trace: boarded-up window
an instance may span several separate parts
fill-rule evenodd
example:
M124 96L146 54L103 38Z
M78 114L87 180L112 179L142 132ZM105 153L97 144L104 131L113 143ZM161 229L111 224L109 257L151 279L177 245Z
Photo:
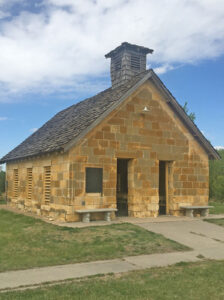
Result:
M16 199L18 196L18 186L19 182L18 173L18 169L14 169L13 176L13 195Z
M140 57L138 56L132 55L131 58L131 68L134 69L139 70L140 68Z
M86 168L86 193L102 193L102 181L103 169L101 168Z
M44 166L44 198L45 204L48 204L50 202L51 194L51 168L50 166L46 166L45 168Z
M27 199L31 200L32 196L32 180L33 182L32 175L32 168L28 168L27 171Z

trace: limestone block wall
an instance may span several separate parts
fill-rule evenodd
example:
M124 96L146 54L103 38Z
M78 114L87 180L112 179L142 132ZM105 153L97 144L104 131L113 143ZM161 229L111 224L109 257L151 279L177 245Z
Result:
M70 212L71 208L69 207L71 195L70 165L68 161L68 154L52 154L47 156L26 160L11 163L7 163L6 179L8 183L7 196L10 205L15 206L23 210L33 212L38 214L65 220L66 215ZM45 201L44 192L44 168L50 166L51 168L50 198L48 202ZM32 187L30 200L28 196L28 177L27 169L32 169ZM18 169L18 194L15 198L13 174L15 169Z
M147 82L141 87L99 125L95 128L76 146L69 151L69 159L72 165L73 183L73 196L70 200L75 209L107 207L116 208L117 158L130 158L128 165L129 183L128 202L129 216L140 217L157 216L159 207L159 160L169 161L168 187L169 213L176 215L181 214L179 206L185 204L193 205L200 204L207 204L208 198L208 157L206 153L171 109L152 82ZM85 189L85 167L103 167L103 194L86 194ZM149 107L149 113L141 113L144 106ZM71 219L77 220L78 216L74 213Z
M168 213L175 215L181 215L180 205L205 205L208 201L208 189L209 175L208 156L186 127L172 110L169 105L152 82L148 81L140 87L105 119L66 153L56 153L46 156L7 164L8 198L11 204L22 209L51 217L68 221L78 221L81 217L74 211L78 209L91 208L117 208L116 196L117 176L117 159L122 158L128 159L128 208L130 216L139 217L157 216L159 208L159 161L168 161ZM103 168L103 188L102 193L86 193L85 179L87 167L94 167ZM50 201L46 203L44 197L44 170L45 166L51 166L51 178ZM32 197L28 197L27 168L32 168ZM13 169L18 169L18 194L16 198L13 191ZM145 105L150 109L148 113L141 112ZM99 218L96 214L93 218Z

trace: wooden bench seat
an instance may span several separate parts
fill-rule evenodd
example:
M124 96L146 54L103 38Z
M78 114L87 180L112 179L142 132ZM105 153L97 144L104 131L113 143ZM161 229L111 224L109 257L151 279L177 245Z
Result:
M185 210L185 215L189 217L193 217L194 216L193 213L195 210L199 211L200 215L203 217L204 217L208 216L209 212L209 208L213 208L213 206L180 206L181 209Z
M76 213L82 214L82 221L86 223L90 222L90 214L93 213L103 212L104 214L104 220L110 222L111 220L111 213L117 211L117 209L111 208L100 208L98 209L84 209L76 210Z

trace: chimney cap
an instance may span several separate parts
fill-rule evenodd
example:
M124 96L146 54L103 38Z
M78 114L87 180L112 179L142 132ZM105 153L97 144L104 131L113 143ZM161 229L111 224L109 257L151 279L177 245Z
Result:
M110 58L114 56L119 52L123 50L131 50L137 52L143 53L144 54L148 54L148 53L152 54L154 50L152 49L147 48L142 46L134 45L136 44L131 44L127 42L123 42L120 46L116 47L116 48L105 55L106 58Z

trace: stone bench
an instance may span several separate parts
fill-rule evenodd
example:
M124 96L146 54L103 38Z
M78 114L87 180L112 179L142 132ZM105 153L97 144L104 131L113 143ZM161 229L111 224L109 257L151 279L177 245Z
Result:
M213 208L213 206L180 206L181 209L185 210L185 215L189 217L193 217L193 213L196 209L197 210L199 211L201 216L203 217L207 217L209 213L209 208Z
M111 213L117 211L117 209L111 208L100 208L98 209L90 209L76 210L75 212L79 214L82 214L82 222L88 223L89 221L90 223L90 214L93 213L103 212L104 214L104 220L110 222L111 220Z

